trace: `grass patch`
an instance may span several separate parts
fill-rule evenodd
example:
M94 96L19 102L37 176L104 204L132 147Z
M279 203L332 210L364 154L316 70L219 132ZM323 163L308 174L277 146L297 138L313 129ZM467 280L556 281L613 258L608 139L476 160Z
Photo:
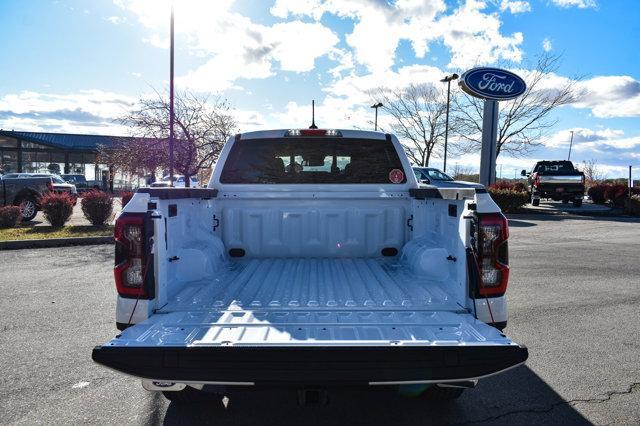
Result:
M4 229L0 229L0 241L17 240L47 239L64 238L90 237L99 236L113 236L113 226L106 225L101 227L91 226L66 226L59 228L54 228L50 226L24 227L20 227Z

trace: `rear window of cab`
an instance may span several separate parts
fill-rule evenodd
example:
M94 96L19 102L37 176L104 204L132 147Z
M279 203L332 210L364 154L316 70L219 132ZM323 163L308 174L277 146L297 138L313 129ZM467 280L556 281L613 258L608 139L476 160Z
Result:
M327 138L284 138L238 140L232 147L221 173L220 182L224 184L399 184L407 182L400 159L392 143L386 140Z

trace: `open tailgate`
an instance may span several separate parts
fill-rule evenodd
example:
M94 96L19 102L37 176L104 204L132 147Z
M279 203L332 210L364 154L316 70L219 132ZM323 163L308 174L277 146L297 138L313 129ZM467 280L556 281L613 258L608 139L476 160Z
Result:
M393 382L443 382L475 379L494 374L522 363L528 358L527 348L513 342L496 329L475 319L471 314L442 311L312 311L273 310L251 311L239 309L213 313L204 311L157 314L145 321L127 329L105 345L95 347L91 358L98 363L137 377L174 382L278 384L371 384Z

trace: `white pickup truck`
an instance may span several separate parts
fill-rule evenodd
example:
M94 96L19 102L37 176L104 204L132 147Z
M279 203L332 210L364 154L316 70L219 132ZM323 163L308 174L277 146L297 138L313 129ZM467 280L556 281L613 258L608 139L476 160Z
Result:
M123 333L93 351L93 361L143 380L145 389L162 392L171 400L184 400L206 392L226 392L237 387L284 386L311 389L357 385L373 386L424 385L426 396L452 399L481 379L526 362L527 348L510 340L501 331L507 324L508 222L483 187L460 183L459 187L420 186L396 136L365 131L306 129L262 131L236 135L226 143L207 189L140 188L116 221L115 281L117 290L116 324Z

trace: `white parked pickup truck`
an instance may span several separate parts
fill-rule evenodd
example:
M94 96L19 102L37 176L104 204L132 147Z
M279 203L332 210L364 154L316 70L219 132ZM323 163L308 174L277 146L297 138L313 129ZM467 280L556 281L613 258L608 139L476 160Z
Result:
M141 379L146 390L161 391L171 400L183 400L208 392L228 392L239 387L289 386L301 389L325 389L334 386L377 386L422 385L432 398L454 398L478 380L526 362L528 351L501 333L507 323L508 223L483 187L460 183L459 187L420 186L396 136L366 131L306 129L262 131L236 135L226 143L207 188L140 188L116 220L115 281L117 290L116 325L123 332L108 343L94 348L92 356L95 362Z

